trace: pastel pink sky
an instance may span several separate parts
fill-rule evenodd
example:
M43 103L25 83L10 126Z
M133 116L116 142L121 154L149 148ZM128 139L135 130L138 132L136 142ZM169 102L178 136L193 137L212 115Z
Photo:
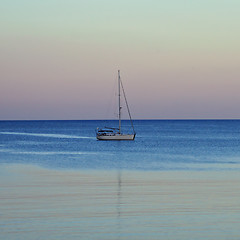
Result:
M169 1L149 0L125 0L119 1L105 0L101 1L95 0L83 1L71 0L67 1L55 0L46 1L14 0L12 1L0 1L0 120L63 119L102 119L115 117L106 115L110 100L114 94L113 87L117 79L117 70L120 69L123 82L132 114L134 119L171 119L240 118L240 32L239 28L240 16L240 1L234 0Z

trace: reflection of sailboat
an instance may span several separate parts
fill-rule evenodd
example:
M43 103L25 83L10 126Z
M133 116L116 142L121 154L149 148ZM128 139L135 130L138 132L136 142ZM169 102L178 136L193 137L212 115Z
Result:
M123 239L121 238L122 228L122 221L121 216L122 208L121 210L122 204L122 195L121 191L122 185L121 174L121 170L119 170L118 173L118 181L117 198L117 206L116 204L117 212L117 228L119 236L117 239Z
M121 187L122 183L121 178L121 173L119 170L118 175L118 184L117 199L118 201L117 202L118 206L117 204L118 218L120 218L121 214Z
M119 124L119 128L106 127L101 129L97 128L96 134L96 138L99 140L134 140L136 135L133 124L130 112L127 101L125 93L122 82L120 76L120 72L118 69L118 112ZM121 130L121 108L122 110L121 103L121 88L123 93L127 108L133 131L133 133L131 134L123 134Z

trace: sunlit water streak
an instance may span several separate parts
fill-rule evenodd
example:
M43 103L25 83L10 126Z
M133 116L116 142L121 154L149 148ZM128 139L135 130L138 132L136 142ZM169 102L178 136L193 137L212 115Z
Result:
M14 132L0 132L0 134L15 135L33 136L39 137L43 137L58 138L66 138L75 139L94 138L92 137L75 136L73 135L55 134L46 134L30 133Z

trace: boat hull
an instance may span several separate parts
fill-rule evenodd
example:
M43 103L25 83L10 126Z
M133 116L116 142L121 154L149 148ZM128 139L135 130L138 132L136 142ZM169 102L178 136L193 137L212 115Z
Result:
M116 141L125 140L134 140L135 138L135 134L118 134L114 135L98 135L96 136L98 140L118 140Z

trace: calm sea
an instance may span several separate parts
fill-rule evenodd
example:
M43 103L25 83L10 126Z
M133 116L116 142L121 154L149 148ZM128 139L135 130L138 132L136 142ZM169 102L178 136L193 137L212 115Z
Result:
M227 239L240 240L240 120L205 120L199 121L171 120L138 120L134 122L137 134L135 141L97 141L95 137L95 127L116 126L118 121L0 121L0 239L17 240L32 240L36 239L61 240L69 239L94 240L162 240L184 240L188 239L201 240L223 240ZM123 121L126 131L130 126L129 122Z
M117 121L0 121L0 163L18 163L35 164L49 168L84 169L116 169L141 170L240 170L240 120L198 120L138 120L134 121L135 129L137 133L135 141L128 142L124 141L97 141L95 137L95 130L97 127L112 126L117 126ZM131 124L127 121L122 124L127 128Z

